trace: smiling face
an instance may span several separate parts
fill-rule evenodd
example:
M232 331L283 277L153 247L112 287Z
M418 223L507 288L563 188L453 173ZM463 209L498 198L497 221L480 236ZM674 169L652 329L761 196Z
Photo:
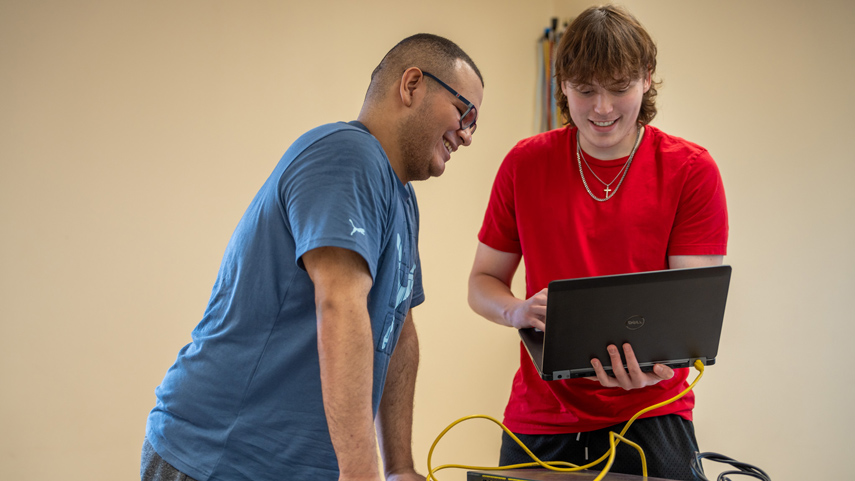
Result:
M566 81L562 83L562 90L566 97L568 110L573 123L579 128L581 146L589 154L602 160L610 160L628 156L634 145L638 126L638 118L644 93L650 88L650 74L643 78L639 78L628 83L605 86L596 81L586 84L576 84Z
M473 129L460 130L460 117L467 110L467 105L447 90L437 84L428 90L422 103L398 125L397 137L400 148L406 181L421 180L439 176L444 172L445 164L459 147L471 145ZM479 78L469 66L462 61L457 64L452 78L445 80L454 89L480 109L483 96L483 89ZM423 82L433 82L433 80L423 77Z
M579 128L580 144L588 153L603 160L616 159L630 154L638 125L646 125L652 121L657 111L655 103L659 82L655 80L657 47L643 26L624 8L614 5L593 6L580 13L566 29L555 52L554 71L561 89L556 96L562 116L570 125Z

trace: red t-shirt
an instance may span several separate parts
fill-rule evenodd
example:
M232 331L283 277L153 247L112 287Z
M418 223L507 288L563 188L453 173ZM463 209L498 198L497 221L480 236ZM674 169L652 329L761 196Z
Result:
M648 126L620 189L606 202L594 201L583 186L576 158L576 128L561 128L520 141L507 155L498 172L478 240L494 249L523 255L526 275L526 297L532 296L554 280L667 269L670 255L726 255L728 224L724 191L718 168L705 148ZM520 345L521 366L515 376L504 422L513 432L528 434L551 434L597 430L625 421L644 408L670 398L686 388L689 369L678 369L672 379L635 391L603 387L596 381L581 379L543 382L524 348ZM602 161L586 155L587 162L601 180L611 183L627 159ZM677 402L648 413L645 417L675 413L691 421L694 396L691 392ZM594 194L602 199L604 187L583 164L586 181ZM620 178L611 185L613 192Z

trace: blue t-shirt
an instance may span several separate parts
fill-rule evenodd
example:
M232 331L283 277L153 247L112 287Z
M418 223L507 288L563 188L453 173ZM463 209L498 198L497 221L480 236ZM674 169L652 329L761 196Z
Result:
M156 391L157 402L147 421L147 439L167 462L196 480L226 480L337 479L339 469L326 424L321 391L313 284L299 259L307 251L327 245L354 250L366 260L374 282L367 300L374 340L373 410L376 415L389 361L408 310L424 301L418 252L418 210L412 185L400 183L378 141L359 122L328 124L305 133L287 151L242 217L227 247L205 314Z

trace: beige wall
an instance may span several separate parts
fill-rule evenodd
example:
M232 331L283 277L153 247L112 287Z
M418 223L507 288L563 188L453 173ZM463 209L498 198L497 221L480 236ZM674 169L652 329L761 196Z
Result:
M322 122L355 118L372 68L395 41L421 30L455 39L478 63L486 79L484 107L474 145L456 154L444 177L417 185L422 213L422 251L428 302L415 312L423 353L416 400L415 449L420 468L435 436L451 421L469 414L501 415L517 360L516 334L477 318L465 304L466 279L493 175L505 153L516 141L533 133L534 40L553 14L568 18L589 2L535 1L338 2L320 0L298 3L266 1L124 2L0 1L0 427L0 479L134 479L147 413L154 403L153 391L202 313L226 242L246 205L290 142L305 130ZM660 46L661 108L655 125L706 146L720 165L732 214L729 262L735 274L719 360L699 385L696 424L702 447L763 466L776 480L843 479L855 392L849 359L855 330L850 305L855 290L853 162L853 60L855 9L849 1L660 2L625 1L652 33ZM436 449L435 463L495 463L499 430L485 421L471 421L452 430ZM463 479L462 472L444 471L440 479Z

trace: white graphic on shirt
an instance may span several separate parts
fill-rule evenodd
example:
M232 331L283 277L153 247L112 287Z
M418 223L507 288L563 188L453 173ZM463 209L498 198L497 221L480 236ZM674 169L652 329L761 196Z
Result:
M414 277L415 263L409 271L408 276L407 285L398 287L395 306L397 308L403 301L409 297L412 291L414 282ZM397 234L397 245L399 266L402 260L402 243L400 234Z
M353 234L358 232L362 234L362 235L366 235L365 230L364 228L360 228L356 227L352 220L350 218L349 220L353 228L352 233L351 231L350 235L353 236Z
M395 276L398 281L398 286L395 298L395 306L396 310L412 293L414 284L414 279L415 263L409 270L407 280L407 286L400 285L400 278ZM382 342L380 348L381 350L385 350L388 345L395 330L397 319L393 313L391 321L383 336ZM403 253L401 235L397 233L396 244L398 256L398 265L400 269L403 265ZM398 276L401 274L401 270L399 270Z
M391 335L394 330L395 325L394 318L392 322L389 327L389 328L384 336L383 341L381 346L381 350L385 350L388 343Z

